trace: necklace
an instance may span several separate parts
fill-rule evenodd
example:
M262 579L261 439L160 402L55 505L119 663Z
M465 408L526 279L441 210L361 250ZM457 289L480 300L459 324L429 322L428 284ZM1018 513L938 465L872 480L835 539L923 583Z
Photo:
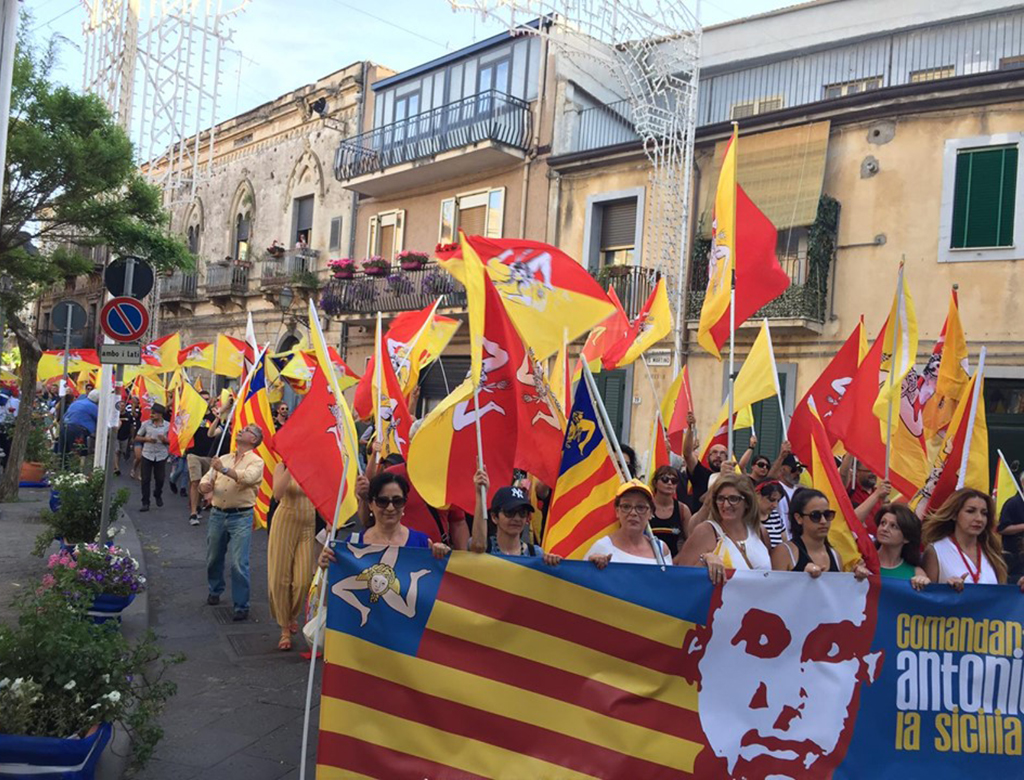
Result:
M973 571L969 561L954 534L951 538L967 570L967 574L976 585L979 581L981 572L981 546L976 544L976 563Z

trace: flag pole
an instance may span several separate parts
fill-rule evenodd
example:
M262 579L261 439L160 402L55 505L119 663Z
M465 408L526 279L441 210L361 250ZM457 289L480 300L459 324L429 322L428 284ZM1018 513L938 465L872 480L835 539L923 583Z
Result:
M728 403L727 436L727 452L730 460L734 459L734 407L735 353L735 264L734 260L731 279L730 301L729 362Z
M598 391L587 361L582 360L583 376L597 412L597 420L607 441L611 443L616 460L616 467L623 482L629 481L633 476L630 472L616 435L612 426L603 400ZM648 519L645 534L652 547L659 565L665 570L666 565L664 555L660 545L654 535Z
M381 407L382 395L381 391L382 379L382 368L380 364L382 359L382 352L381 347L382 335L381 331L382 323L382 315L378 310L375 335L375 361L373 381L376 383L377 389L376 395L375 436L377 443L381 445L383 451L383 433L381 421Z
M776 391L779 407L781 428L784 441L788 439L788 428L778 371L774 353L774 348L767 317L763 321L766 333L772 365L772 373Z
M956 489L958 490L964 487L971 445L978 408L981 385L983 381L983 375L986 353L986 347L982 346L980 353L979 361L975 376L971 402L970 415L959 469Z
M887 415L886 451L885 460L885 481L890 480L890 469L892 444L893 402L892 395L895 379L895 354L899 341L897 337L902 338L899 329L901 324L899 314L902 303L902 294L904 279L904 267L901 261L898 274L896 297L897 301L895 323L890 321L888 327L894 327L889 360Z
M480 419L479 386L475 384L474 389L474 407L476 411L474 424L477 449L477 467L479 471L484 471L484 464L482 440L482 428ZM487 503L486 489L482 485L478 487L479 497L485 512Z

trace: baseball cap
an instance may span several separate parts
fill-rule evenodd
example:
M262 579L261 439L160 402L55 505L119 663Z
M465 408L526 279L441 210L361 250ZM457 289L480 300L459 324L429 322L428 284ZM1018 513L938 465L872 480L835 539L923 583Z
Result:
M494 512L502 511L507 512L523 507L529 508L532 511L536 511L529 499L527 491L520 487L506 487L500 487L495 494L491 503L491 510Z
M88 399L94 403L98 404L100 399L100 391L97 389L92 389L88 394Z
M792 469L799 469L804 467L802 465L793 453L789 453L783 460L781 465L786 466Z
M636 479L632 479L622 484L617 490L615 497L617 499L627 492L634 491L638 491L642 492L649 498L653 500L653 490L645 483Z

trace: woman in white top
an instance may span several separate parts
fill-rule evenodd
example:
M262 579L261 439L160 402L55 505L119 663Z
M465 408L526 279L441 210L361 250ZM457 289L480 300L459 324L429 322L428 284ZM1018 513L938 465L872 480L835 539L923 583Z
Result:
M922 535L926 548L922 567L932 582L945 582L959 592L965 584L1001 584L1007 581L1007 568L1004 560L1001 541L996 529L996 516L994 502L990 496L978 490L966 488L955 492L936 510L928 514L923 522Z
M619 528L595 542L586 555L586 559L591 561L601 570L610 563L659 564L653 544L659 544L665 564L671 565L672 561L667 545L662 541L653 539L645 534L654 511L654 503L652 489L641 481L634 479L622 484L617 491L614 504Z
M709 492L709 519L696 526L674 561L679 565L705 566L713 583L724 582L726 569L767 571L772 569L769 539L760 522L759 507L751 480L747 476L734 473L722 473Z

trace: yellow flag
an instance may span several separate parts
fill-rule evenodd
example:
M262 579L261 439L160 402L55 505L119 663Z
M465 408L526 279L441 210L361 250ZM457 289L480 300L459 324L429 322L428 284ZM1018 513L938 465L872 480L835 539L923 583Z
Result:
M195 388L186 381L180 381L175 396L174 411L170 429L169 441L172 454L182 456L188 448L201 425L208 408L207 403Z
M898 273L897 287L887 324L882 349L881 371L888 373L880 387L878 396L872 411L884 423L888 422L890 411L895 425L900 413L900 406L903 381L917 360L918 342L918 326L913 301L904 277L904 267L901 262Z
M997 451L999 460L996 473L994 496L996 507L996 517L997 523L1001 515L1003 507L1008 500L1014 496L1021 494L1020 484L1010 469L1001 451Z
M728 312L735 261L736 187L737 129L734 125L733 135L725 151L716 193L712 229L712 241L709 256L708 284L700 315L698 334L698 343L707 351L721 360L721 355L710 330Z
M765 320L757 337L738 374L734 383L734 409L738 411L737 419L733 427L737 430L753 425L752 413L749 422L743 420L741 425L740 415L755 403L779 394L778 376L768 322ZM713 439L728 421L728 399L721 409L710 437L706 439L705 450L710 447Z
M923 419L926 435L926 439L930 440L949 425L956 407L962 397L970 377L968 365L968 350L960 318L956 291L952 290L948 312L942 336L941 355L934 393L926 402L923 409Z
M215 352L214 373L229 377L239 378L243 375L244 359L244 342L227 336L223 334L218 334L216 342Z
M339 505L338 513L333 520L333 528L337 529L358 511L358 500L356 494L356 480L358 473L358 440L351 412L340 387L330 359L328 348L320 326L319 315L311 298L309 304L310 339L317 359L319 369L323 372L335 401L334 413L341 433L344 446L341 453L344 463L344 475L343 498Z
M481 259L464 234L460 231L461 256L448 259L439 259L439 263L458 280L462 282L466 289L470 342L471 364L470 378L474 387L479 385L482 368L483 340L486 307L484 286L486 270Z

